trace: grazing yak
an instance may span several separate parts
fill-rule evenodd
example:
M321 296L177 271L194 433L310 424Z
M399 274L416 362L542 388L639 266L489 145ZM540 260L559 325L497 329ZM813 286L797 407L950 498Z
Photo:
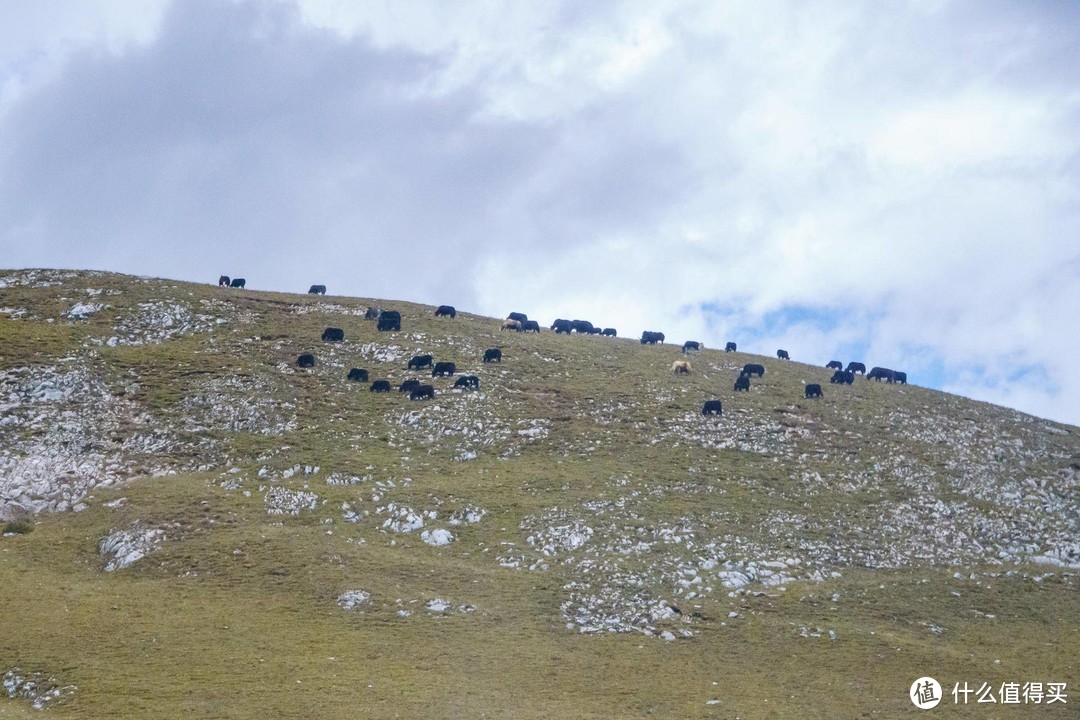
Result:
M684 354L689 352L690 350L694 350L699 351L703 349L703 344L697 341L686 341L682 347L682 351Z
M456 318L456 310L453 306L445 305L441 305L436 309L435 314L436 317L449 317L452 319Z
M760 364L745 364L740 374L749 376L756 375L759 377L763 377L765 370L764 366Z
M782 349L777 349L777 355L778 359L791 360L787 351Z
M689 374L692 369L691 362L684 360L673 361L671 367L672 374Z
M830 380L830 383L835 384L853 384L854 380L854 373L849 371L840 370L836 370L833 374Z
M433 385L419 385L410 391L409 400L433 399L435 395Z
M344 339L344 332L342 328L327 327L322 334L322 342L342 342Z
M737 344L734 342L727 342L725 348L725 352L733 352L737 351Z
M297 362L297 366L304 368L314 367L316 363L314 355L309 353L298 355Z
M895 380L895 373L891 369L879 367L874 367L866 376L867 380L873 379L879 382L885 380L889 383L893 383Z
M398 391L403 393L410 392L422 384L420 380L413 378L415 379L408 379L402 382L399 386Z
M894 379L896 383L907 384L907 377L906 372L898 371L894 371Z
M432 377L443 376L447 375L451 376L457 373L455 362L436 362L432 371Z
M522 324L523 324L529 320L526 314L517 312L511 312L506 319L515 320Z
M501 362L502 356L501 349L498 348L486 349L483 356L483 363L496 362Z
M511 330L519 332L522 330L522 323L515 319L511 319L507 318L502 324L500 330Z
M368 372L366 369L356 368L352 368L349 372L347 378L348 381L359 382L368 382Z
M533 332L537 334L541 333L540 327L537 321L533 320L526 320L522 325L522 332Z
M805 398L809 399L814 398L823 398L823 392L820 384L813 383L815 384L807 384L805 387Z
M479 380L477 376L473 375L463 375L458 377L453 386L454 388L479 389Z
M381 393L387 393L391 391L391 386L389 380L375 380L370 387L370 392Z
M736 380L733 387L733 391L749 391L750 387L749 375L741 374Z
M846 369L847 372L866 374L866 368L864 364L860 362L850 361Z
M829 369L833 369L839 371L843 371L843 365L841 361L836 360L832 360L827 363L826 368Z
M399 311L387 310L381 310L378 316L378 323L377 327L378 331L400 331L401 327L401 316Z
M381 312L381 309L376 307L367 307L364 314L364 319L369 320L377 320Z
M704 403L702 410L702 415L715 415L719 416L722 415L722 404L720 400L709 400Z
M308 291L308 294L313 294L326 295L326 285L311 285Z
M246 280L243 278L235 278L231 280L229 287L234 288L244 289L246 285Z
M604 328L601 332L602 336L613 337L617 337L617 333L615 328L609 328Z
M556 319L550 329L554 331L557 334L571 334L573 328L570 320L562 319Z
M640 341L641 345L663 343L665 338L664 334L662 332L644 331Z
M231 282L230 276L220 275L218 283L219 287L229 287Z
M572 330L580 334L592 334L594 327L590 321L576 319L570 322Z
M429 354L427 355L420 355L414 356L408 361L407 368L409 370L416 369L420 369L433 366L433 356Z

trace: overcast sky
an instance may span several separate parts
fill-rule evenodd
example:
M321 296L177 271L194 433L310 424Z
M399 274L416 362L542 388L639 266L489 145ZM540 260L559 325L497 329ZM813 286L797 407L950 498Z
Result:
M1080 25L1080 2L808 2L556 2L313 0L300 2L0 0L0 267L91 268L209 282L222 273L247 278L249 288L303 292L315 282L335 293L434 303L496 316L520 310L548 325L555 317L588 319L636 337L644 329L762 353L788 348L792 358L821 365L833 358L904 369L914 382L1080 425Z

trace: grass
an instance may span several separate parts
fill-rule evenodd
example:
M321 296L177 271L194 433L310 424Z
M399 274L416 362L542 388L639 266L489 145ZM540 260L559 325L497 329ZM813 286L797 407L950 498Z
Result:
M523 575L468 571L470 566L438 557L416 559L386 548L346 554L334 565L307 554L305 533L270 531L230 571L225 551L242 538L228 532L191 549L200 558L212 558L189 577L102 576L76 562L58 571L4 561L4 595L26 574L53 591L32 603L5 596L5 607L17 607L20 621L5 636L4 656L19 666L59 667L81 690L54 714L82 717L251 717L268 713L284 716L361 717L496 715L506 717L724 716L737 712L743 717L837 717L874 712L889 717L907 712L906 684L921 673L999 683L1016 678L1069 678L1076 669L1068 661L1078 625L1072 590L1051 584L1038 590L1008 583L964 602L1001 612L1001 621L976 620L944 591L926 592L918 577L907 573L848 577L841 583L813 587L812 599L792 591L778 598L751 598L742 610L748 621L728 628L713 627L691 642L669 644L632 636L591 637L568 633L549 622L556 588ZM343 613L332 604L332 590L362 577L375 594L406 595L458 587L481 609L475 617L398 618L384 611ZM797 637L791 623L835 627L837 641ZM911 622L924 613L948 625L948 637L937 638ZM1068 611L1061 615L1023 611L1033 601ZM840 592L844 613L829 610L829 592ZM939 574L929 574L935 589L945 584ZM289 576L271 574L279 568L291 568Z
M0 667L45 673L79 689L46 711L57 717L581 718L664 717L767 718L898 717L912 712L906 689L921 674L951 682L1075 681L1080 614L1074 575L1034 566L949 565L936 560L887 570L835 562L841 576L731 596L722 588L693 600L671 597L671 582L657 569L700 558L725 537L761 560L801 552L796 543L830 543L858 518L872 540L883 506L915 499L906 472L925 471L941 500L964 499L975 474L1002 466L1001 478L1050 477L1080 456L1075 435L1045 432L1042 422L918 387L890 387L860 380L850 389L827 385L829 370L745 353L703 352L687 378L670 375L678 347L642 347L636 340L500 333L497 320L461 313L453 320L432 317L434 308L410 303L264 293L106 275L73 279L58 287L8 289L0 305L26 307L39 319L0 319L0 363L7 369L84 356L112 390L167 429L191 420L184 408L216 379L240 378L246 384L223 400L242 404L248 394L270 393L272 416L296 421L278 434L233 430L206 416L201 431L181 432L164 459L195 453L214 470L145 478L94 492L85 511L38 517L35 532L0 538ZM644 593L670 598L693 618L694 637L671 642L636 634L583 634L565 627L566 583L602 580L580 569L582 558L638 574ZM227 302L230 322L151 346L98 346L135 307L163 299L179 303ZM423 349L480 377L483 396L453 394L438 380L436 403L411 403L397 393L381 397L343 379L350 366L400 383L409 356ZM596 535L581 550L553 555L545 572L506 568L496 558L517 553L537 558L529 536L573 520L590 524ZM111 530L135 526L164 528L166 542L129 568L105 574L98 544ZM415 534L384 533L379 508L391 503L436 512L457 540L446 547L429 547ZM655 544L639 557L601 551L611 537L688 524L685 541ZM399 308L405 333L378 333L369 320L320 310L318 303ZM264 494L270 485L318 494L318 507L295 516L267 516ZM60 317L74 289L102 289L111 307L88 321L67 324ZM911 427L962 427L975 416L982 434L960 450L914 434ZM768 370L748 394L731 391L734 373L745 362L761 362ZM1017 437L1032 459L994 461L995 439ZM370 603L346 613L334 599L349 588L370 591ZM475 525L447 526L450 512L479 505L488 513ZM709 397L724 401L724 419L711 422L696 415ZM310 372L286 371L301 351L315 351L320 363ZM0 699L0 717L30 716L25 701ZM400 361L378 362L364 347L398 345ZM347 343L329 347L318 340L326 326L344 327ZM424 603L438 597L473 612L429 613ZM823 382L823 401L801 399L802 382ZM946 702L935 711L943 717L970 717L972 710ZM503 364L480 364L484 348L502 346ZM326 485L330 473L366 478L356 485ZM296 466L319 466L319 474L282 476ZM344 521L345 503L362 515L358 524ZM708 443L727 433L739 441L719 448ZM548 434L533 441L518 432L537 427ZM983 716L1020 716L998 707ZM875 539L883 548L909 538Z

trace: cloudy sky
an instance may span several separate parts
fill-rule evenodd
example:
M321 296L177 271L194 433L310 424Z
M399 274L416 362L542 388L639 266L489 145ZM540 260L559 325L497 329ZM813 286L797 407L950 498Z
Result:
M556 317L585 318L634 336L645 330L768 354L783 346L797 360L823 364L832 358L905 369L912 381L1080 425L1080 159L1080 2L663 1L615 2L375 1L44 0L0 3L0 266L93 268L211 282L221 273L248 278L248 288L298 291L321 282L333 293L438 303L496 316L519 310L548 324Z

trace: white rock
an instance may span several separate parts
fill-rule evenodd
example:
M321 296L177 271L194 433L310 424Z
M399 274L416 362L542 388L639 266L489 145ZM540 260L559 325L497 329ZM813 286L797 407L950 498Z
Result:
M344 592L337 597L338 604L345 610L350 610L357 606L365 604L369 601L371 595L370 592L362 590L349 590Z
M87 318L103 309L105 306L99 303L79 302L67 311L65 315L68 319L75 320L81 320Z
M141 530L136 524L131 530L114 530L102 540L99 546L99 552L107 558L105 571L110 572L127 567L142 558L164 540L164 530L157 528Z
M434 546L442 546L447 545L454 540L453 535L446 529L439 528L432 531L425 530L421 535L422 542Z

